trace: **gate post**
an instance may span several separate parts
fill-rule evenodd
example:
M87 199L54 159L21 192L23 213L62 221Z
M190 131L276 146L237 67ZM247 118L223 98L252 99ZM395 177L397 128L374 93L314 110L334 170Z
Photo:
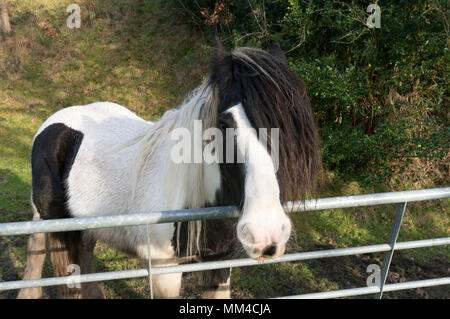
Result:
M383 262L380 281L380 292L375 295L375 299L381 299L383 292L388 273L398 236L406 207L407 202L403 202L398 204L397 208L394 223L390 235L390 243L389 241L390 250L386 254Z

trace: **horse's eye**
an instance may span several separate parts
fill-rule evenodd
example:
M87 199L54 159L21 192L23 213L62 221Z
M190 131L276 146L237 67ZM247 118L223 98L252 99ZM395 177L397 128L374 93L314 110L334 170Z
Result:
M220 129L225 130L226 128L230 128L234 126L234 121L231 115L229 114L220 114L218 118L218 125Z

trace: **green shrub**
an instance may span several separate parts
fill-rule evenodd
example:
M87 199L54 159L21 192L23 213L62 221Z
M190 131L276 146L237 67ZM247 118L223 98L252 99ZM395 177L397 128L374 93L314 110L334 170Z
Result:
M448 183L448 158L450 141L448 105L449 39L449 24L445 9L446 0L404 1L395 0L378 2L381 9L381 28L370 29L366 26L368 1L351 1L267 0L263 1L203 0L178 0L173 2L193 25L200 28L210 38L217 33L230 46L251 45L267 48L278 41L287 54L291 68L306 82L315 114L320 125L323 151L324 166L337 172L356 174L364 179L388 181L394 173L417 169L412 163L411 158L428 161L440 172L433 177L435 183Z

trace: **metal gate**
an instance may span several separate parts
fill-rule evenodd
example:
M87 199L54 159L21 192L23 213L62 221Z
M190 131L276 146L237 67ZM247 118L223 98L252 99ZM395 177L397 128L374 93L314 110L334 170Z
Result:
M407 203L408 202L450 198L450 187L441 188L337 197L308 200L304 202L287 202L284 207L291 212L298 212L388 204L398 204L396 213L388 243L373 245L287 254L275 259L262 261L258 261L248 258L170 266L152 267L150 257L148 261L148 268L143 269L107 272L30 280L0 282L0 291L5 290L58 285L144 277L148 277L152 288L152 275L198 271L276 263L380 252L386 252L382 267L379 285L373 286L283 297L278 298L331 298L369 294L376 294L377 298L382 298L382 292L450 284L450 277L439 278L393 284L385 284L394 251L398 250L450 244L450 237L439 238L402 242L396 242ZM195 209L153 212L94 217L9 223L0 224L0 235L5 236L39 233L81 230L100 228L128 226L147 225L147 242L151 241L149 230L149 224L189 221L204 219L235 218L239 216L239 212L234 206Z

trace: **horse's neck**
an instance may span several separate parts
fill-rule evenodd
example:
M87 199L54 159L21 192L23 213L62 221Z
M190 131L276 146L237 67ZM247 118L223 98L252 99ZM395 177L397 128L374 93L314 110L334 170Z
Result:
M205 103L209 103L209 92L202 87L195 91L193 96L178 108L167 111L159 121L155 122L141 141L136 156L134 174L134 196L143 199L149 195L146 186L152 184L159 183L161 199L165 203L166 209L178 209L203 207L209 204L214 204L216 192L220 185L220 172L218 164L194 163L175 163L171 157L171 149L177 142L170 137L175 128L184 128L190 131L193 137L194 121L201 119L205 121ZM209 117L205 122L212 121Z

